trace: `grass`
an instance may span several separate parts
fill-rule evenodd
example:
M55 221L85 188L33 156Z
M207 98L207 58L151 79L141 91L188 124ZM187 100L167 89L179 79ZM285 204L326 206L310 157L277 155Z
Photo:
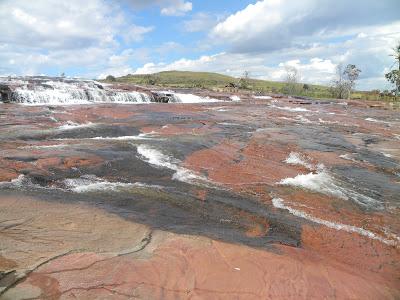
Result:
M232 84L238 84L239 80L236 78L216 73L204 72L174 71L166 71L153 74L141 75L129 75L116 78L116 82L125 83L129 83L141 85L155 85L164 87L179 88L202 88L217 91L231 91L236 89L228 86ZM270 81L253 79L248 79L248 83L245 90L263 93L287 94L287 85L283 82ZM328 86L306 84L298 83L294 89L293 96L302 96L316 98L331 98L333 97ZM379 100L392 100L390 99L382 99L378 94L371 92L355 91L352 95L352 99Z

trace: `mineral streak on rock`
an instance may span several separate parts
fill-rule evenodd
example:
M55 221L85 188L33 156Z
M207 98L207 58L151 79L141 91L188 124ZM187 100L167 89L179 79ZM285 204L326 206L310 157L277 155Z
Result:
M254 98L250 95L238 95L242 101L209 102L210 98L228 101L229 96L202 93L205 103L154 103L123 105L104 103L82 105L32 106L2 103L0 117L0 299L108 299L155 298L178 299L196 298L219 299L321 299L395 299L400 297L400 197L400 120L398 111L358 101L348 101L347 105L331 102L291 99ZM128 92L134 88L127 86L103 87Z

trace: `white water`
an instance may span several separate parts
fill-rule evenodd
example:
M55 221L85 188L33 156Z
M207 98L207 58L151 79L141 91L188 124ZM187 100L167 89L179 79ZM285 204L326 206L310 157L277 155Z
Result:
M59 187L59 185L55 186L49 186L47 187L32 183L32 181L27 177L23 175L19 175L19 177L8 182L0 182L0 186L9 187L26 188L30 188L58 190L71 191L77 193L81 193L101 191L117 191L130 189L135 188L143 188L162 189L163 187L158 185L154 185L146 184L138 182L134 183L110 182L104 179L97 177L94 175L84 175L78 178L71 178L63 180L61 183L62 188Z
M176 100L176 102L183 103L205 103L216 102L220 102L222 101L217 99L206 97L202 97L195 95L191 94L173 93L174 97Z
M300 121L302 123L306 124L310 124L315 123L302 115L297 115L296 118L296 120Z
M90 138L88 139L97 140L123 140L121 141L128 140L143 140L152 139L152 136L155 134L153 133L141 133L141 134L133 136L127 136L109 137L96 137Z
M31 178L24 176L26 175L21 174L16 178L10 181L2 182L0 182L0 187L15 187L23 189L30 189L34 188L41 189L47 189L45 190L52 189L56 189L55 187L51 187L51 186L48 187L33 183L30 179Z
M62 105L104 103L113 103L134 104L155 102L154 96L150 93L120 90L112 88L112 85L104 84L91 80L39 77L37 78L26 78L26 80L22 80L15 78L10 81L4 81L4 84L8 85L12 88L11 102L14 102L26 105ZM156 91L156 93L168 95L170 102L183 103L192 103L219 102L222 101L208 97L203 97L191 94L177 93L173 91Z
M142 133L138 135L131 136L127 136L107 137L102 137L102 136L87 138L81 138L77 139L73 138L62 138L54 139L54 140L59 141L63 141L88 140L97 140L102 141L100 140L109 141L120 141L141 140L151 140L149 139L156 140L162 140L162 138L155 138L156 132L152 132L150 133Z
M315 217L307 213L293 208L284 204L286 203L280 198L275 198L271 200L274 206L274 207L286 210L293 215L302 218L306 219L315 223L320 224L333 229L338 230L342 230L351 233L356 233L360 235L365 236L371 239L377 240L384 243L388 245L392 245L393 246L398 245L399 237L394 237L397 240L397 241L381 237L370 231L365 229L350 225L332 222ZM392 235L389 237L393 237Z
M369 207L372 206L378 208L382 206L380 202L372 198L359 193L359 192L353 190L349 187L342 187L325 169L316 173L300 174L293 178L286 178L281 180L278 184L284 185L288 185L303 188L311 191L316 192L322 193L327 195L337 197L344 200L352 200L357 203L361 205Z
M168 156L164 154L158 150L153 148L146 145L137 145L137 151L140 156L151 165L162 168L166 168L175 171L172 178L176 180L189 183L199 182L207 182L207 178L197 174L190 170L180 166L181 162L174 158Z
M307 112L311 111L307 109L306 108L298 107L287 107L289 106L283 107L278 106L274 105L271 105L271 107L282 110L284 110L292 112Z
M372 118L367 118L364 120L375 123L392 124L389 122L380 120Z
M160 95L164 95L170 98L170 102L168 103L207 103L218 102L222 102L222 100L220 100L208 97L203 97L188 93L189 94L182 93L178 93L174 91L170 90L166 90L168 91L154 91L152 92Z
M295 164L302 165L311 170L317 170L306 174L300 174L293 178L284 178L277 184L297 187L324 194L329 196L333 196L345 200L351 200L363 206L369 207L382 208L382 204L378 201L368 196L362 194L352 189L350 185L335 178L325 168L323 164L316 166L311 165L306 161L297 153L291 153L285 161L290 164Z
M222 123L218 123L218 125L229 126L242 126L242 125L238 123L224 122L220 122Z
M26 105L57 105L80 104L105 103L148 103L152 101L152 97L147 94L134 91L118 91L109 89L108 87L95 81L85 80L63 80L55 81L47 79L36 79L30 84L19 85L12 93L13 101L19 103Z
M345 160L354 161L352 162L356 162L358 161L354 159L351 155L352 154L345 153L347 154L339 155L339 157Z
M28 146L18 147L21 149L50 149L55 148L53 149L61 148L70 147L73 145L67 144L56 144L52 145L36 145Z
M310 170L314 169L313 165L308 162L306 158L302 155L296 152L291 152L287 158L286 158L285 162L289 164L296 165L300 165L305 167Z
M90 122L81 124L76 123L72 121L68 121L63 125L59 126L58 129L63 131L68 130L73 130L73 129L89 127L95 126L96 125Z
M124 189L137 188L152 188L161 189L161 186L153 185L149 185L141 183L132 183L112 182L99 178L93 175L86 175L79 178L69 179L65 179L63 183L68 189L74 192L79 193L93 192L102 191L116 191Z
M271 96L253 96L254 99L268 100L273 99Z

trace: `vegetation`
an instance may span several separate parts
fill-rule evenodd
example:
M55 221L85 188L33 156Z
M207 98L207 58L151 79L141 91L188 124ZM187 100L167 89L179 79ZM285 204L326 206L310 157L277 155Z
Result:
M295 95L299 93L299 89L300 85L298 84L299 78L298 70L294 67L288 67L290 66L286 67L286 75L285 82L286 84L285 89L285 93L289 95ZM304 90L304 86L303 84L303 88Z
M394 85L394 89L393 89L392 93L394 93L395 97L399 97L400 95L400 40L397 47L393 49L394 53L392 55L395 59L395 65L397 62L398 66L398 67L397 71L396 69L392 70L386 74L385 75L386 79L392 84Z
M240 79L225 75L215 73L203 72L171 71L159 72L161 73L142 75L127 75L122 77L116 78L116 82L125 83L131 83L139 85L155 85L163 87L180 88L203 88L218 91L225 91L234 92L244 88L240 86ZM246 90L256 93L289 94L286 82L278 82L253 79L247 77L246 80ZM330 98L334 97L332 93L331 87L326 86L298 83L294 82L295 92L290 95L318 98ZM351 99L380 100L391 100L392 96L388 93L377 91L366 92L358 91L354 91L351 95ZM242 75L241 78L246 77Z
M348 64L344 70L343 65L339 64L337 67L337 78L333 82L331 88L331 92L334 97L340 99L346 99L344 98L350 99L352 90L354 89L356 80L357 80L361 71L356 66L352 64Z
M248 71L244 71L243 75L239 78L238 84L238 88L243 89L248 89L250 85L250 81L249 80L250 78L249 73Z
M114 76L110 75L109 74L106 78L106 81L113 82L117 81L116 80L116 78Z

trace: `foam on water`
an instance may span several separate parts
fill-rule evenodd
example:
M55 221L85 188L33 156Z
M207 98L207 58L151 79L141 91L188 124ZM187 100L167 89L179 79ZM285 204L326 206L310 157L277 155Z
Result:
M392 158L394 156L388 153L382 152L381 152L384 156L388 158Z
M273 99L271 96L253 96L254 99L268 100Z
M304 156L296 152L291 152L287 158L285 160L286 163L294 165L300 165L305 167L310 170L314 169L313 165L308 162Z
M282 110L284 110L292 112L307 112L311 111L307 109L306 108L298 107L287 107L289 106L284 107L273 105L271 105L271 107Z
M303 218L315 223L320 224L332 229L345 231L351 233L356 233L363 236L367 237L371 239L377 240L388 245L395 246L399 245L399 237L393 235L393 234L389 235L390 239L382 237L368 230L354 226L350 225L343 224L325 220L315 217L305 212L298 210L286 205L283 199L278 198L274 198L272 201L273 205L277 208L286 210L293 215L298 217Z
M19 175L18 178L14 179L9 182L0 182L0 187L26 189L33 189L31 188L40 189L50 190L71 191L76 193L99 192L115 192L135 188L140 188L161 189L164 187L157 185L152 185L138 182L132 183L114 182L110 182L104 179L97 177L94 175L84 175L78 178L69 178L55 184L51 186L44 186L37 184L33 183L29 178L24 175Z
M315 122L313 122L307 118L302 115L297 115L296 118L296 120L300 121L302 123L307 124L311 124Z
M225 122L222 122L218 123L218 125L229 126L241 126L241 124L237 123Z
M286 178L277 183L280 185L285 185L297 187L335 197L345 200L350 200L366 207L373 207L379 209L383 209L382 203L368 196L362 194L352 189L350 185L336 179L328 172L322 164L321 164L316 167L318 171L305 174L300 174L293 178ZM293 156L293 161L297 162L297 158Z
M141 134L133 136L127 136L109 137L96 137L90 138L88 139L95 140L123 140L121 141L128 140L144 140L153 139L153 137L154 133L141 133Z
M32 182L29 177L26 176L22 174L16 178L10 181L2 182L0 182L0 187L12 188L25 189L30 189L34 188L39 189L47 189L45 190L52 189L56 189L55 187L49 186L43 186Z
M385 121L376 119L369 117L370 118L366 118L365 120L370 122L377 123L388 124L392 124L389 122Z
M324 120L320 118L319 117L319 122L323 124L339 124L339 123L338 121L334 121Z
M163 95L167 96L172 103L204 103L217 102L221 102L221 100L216 99L208 97L203 97L188 93L177 93L177 92L170 90L166 90L168 91L151 91L159 95Z
M113 191L113 192L125 189L136 188L153 188L160 189L163 187L156 185L149 185L141 183L132 183L112 182L99 178L93 175L84 175L79 178L69 179L65 179L63 182L67 189L77 193L97 192L106 191Z
M14 96L17 103L28 105L63 105L82 104L105 103L147 103L151 102L150 96L144 93L134 92L114 92L113 94L109 95L102 91L88 91L76 89L56 90L44 90L34 91L19 88L14 91Z
M66 144L55 144L53 145L37 145L27 146L19 147L19 149L53 149L69 147L72 145Z
M72 121L67 121L66 124L59 126L58 129L63 131L67 130L71 130L79 128L91 127L95 125L95 124L90 122L81 124L76 123Z
M177 93L173 93L174 96L176 100L176 102L183 103L204 103L217 102L221 102L221 100L216 99L208 97L201 97L196 95L190 94Z
M221 112L225 112L230 110L228 109L223 106L222 107L220 106L216 107L212 107L207 109L210 110Z
M30 78L30 82L21 82L14 79L6 84L17 85L12 90L10 101L26 105L60 105L81 104L104 103L147 103L152 102L153 98L149 94L140 92L132 91L113 90L102 84L92 80L64 79L59 79L55 80L47 78Z
M231 96L230 95L230 99L233 101L237 102L241 100L241 98L239 96L235 95Z
M351 157L351 154L346 153L348 154L339 155L339 157L345 160L354 161L352 162L356 162L358 161Z
M172 178L176 180L189 183L199 182L208 182L207 178L197 174L190 170L180 166L181 162L174 158L168 156L164 154L158 150L143 144L137 146L137 151L140 156L151 165L162 168L166 168L175 171Z

